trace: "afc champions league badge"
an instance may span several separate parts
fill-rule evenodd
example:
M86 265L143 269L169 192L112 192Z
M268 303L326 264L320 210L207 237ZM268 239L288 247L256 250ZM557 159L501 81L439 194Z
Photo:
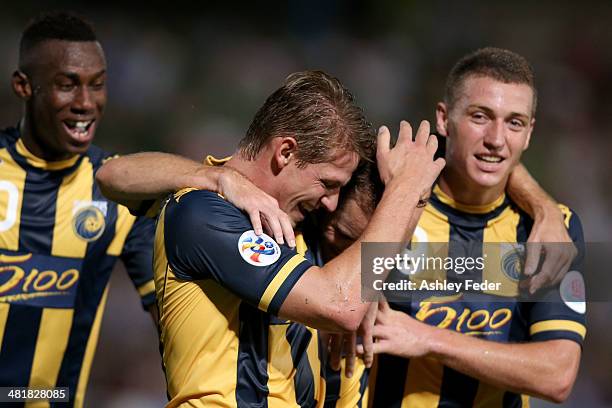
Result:
M586 296L584 279L581 273L577 271L569 271L563 279L560 285L560 294L561 298L565 304L567 306L574 311L581 314L585 314L586 310Z
M73 230L78 237L88 242L96 240L101 236L105 228L105 217L101 209L94 205L88 205L90 206L85 206L77 210L73 217Z
M267 266L272 264L280 258L281 251L277 243L269 236L264 233L258 236L254 232L253 230L248 230L241 235L238 241L238 250L242 258L248 263L255 266Z

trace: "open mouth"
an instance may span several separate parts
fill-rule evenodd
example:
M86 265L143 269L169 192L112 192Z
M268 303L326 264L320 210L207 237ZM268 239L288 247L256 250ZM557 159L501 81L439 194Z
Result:
M92 120L82 121L68 120L64 120L63 123L66 129L73 139L79 142L89 142L92 138L92 126L96 120Z
M475 154L476 159L480 161L485 163L494 164L500 163L505 159L503 158L498 156L481 154L477 154L476 156Z

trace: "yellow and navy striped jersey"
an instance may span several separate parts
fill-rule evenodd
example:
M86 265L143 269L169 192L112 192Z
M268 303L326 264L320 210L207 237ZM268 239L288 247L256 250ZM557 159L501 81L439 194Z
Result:
M170 400L167 407L186 406L224 406L243 407L260 406L279 407L292 406L315 407L324 396L324 384L316 331L305 326L275 317L291 289L312 263L292 248L277 245L268 235L255 236L247 216L214 192L187 189L175 194L164 207L158 220L155 243L154 258L155 283L160 320L162 355Z
M412 292L410 301L391 304L395 308L401 310L428 324L497 342L533 342L564 338L582 344L586 332L584 311L562 301L559 287L544 289L538 301L522 301L519 294L520 266L516 251L488 250L484 262L484 268L467 270L461 278L477 281L501 282L501 290L477 293L419 292ZM380 355L372 372L369 386L371 407L529 407L528 397L489 385L443 365L433 358L414 358L410 360L388 355ZM471 256L483 255L483 243L526 243L533 221L504 196L487 206L467 206L455 202L435 186L433 195L419 222L412 242L448 243L448 257L464 256L468 250ZM580 271L584 246L582 229L578 217L566 207L562 207L568 232L581 253L570 269ZM446 279L451 280L458 275L448 271L438 270Z
M323 404L323 408L359 408L367 406L367 401L368 395L367 390L369 370L361 358L356 358L353 376L349 379L344 375L345 369L345 358L341 359L341 369L338 371L334 371L329 363L328 347L327 343L328 339L324 333L317 330L319 341L321 366L324 367L324 374L325 390ZM303 230L303 236L307 245L306 256L314 265L321 266L325 263L319 243L320 228L315 217L307 217L302 226Z
M340 371L333 371L327 361L325 361L326 366L325 379L326 384L325 391L325 399L324 408L359 408L368 406L368 388L369 369L365 365L361 358L357 358L356 361L353 376L348 379L344 374L346 359L341 359L341 367Z
M127 209L105 200L94 180L94 174L109 155L93 145L86 153L64 161L46 162L28 151L15 128L0 132L0 387L69 387L70 402L61 406L82 406L88 377L98 337L110 273L117 259L121 258L146 307L154 302L154 284L152 278L152 254L154 225L152 220L134 218ZM25 404L28 408L49 406L48 401Z

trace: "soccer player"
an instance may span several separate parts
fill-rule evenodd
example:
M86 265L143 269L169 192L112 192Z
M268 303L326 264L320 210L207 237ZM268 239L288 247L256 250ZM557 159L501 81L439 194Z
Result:
M515 253L509 252L502 256L487 260L481 273L476 269L465 273L464 279L501 281L505 291L454 294L426 291L413 293L411 301L393 304L394 310L382 302L373 332L377 340L374 347L375 352L392 354L380 356L372 374L369 393L371 406L527 406L527 394L561 403L569 395L578 369L582 344L586 331L584 324L585 303L578 298L565 298L568 287L579 292L584 290L584 282L576 270L566 274L559 287L541 289L539 302L518 302L520 270ZM536 96L532 69L524 58L507 50L485 48L460 59L449 75L445 100L437 106L437 130L447 138L446 165L418 225L418 241L447 242L454 256L459 255L465 242L525 242L532 226L532 219L521 211L504 194L510 172L528 145L535 121ZM356 193L343 204L324 236L333 244L343 232L351 237L367 223L372 201L363 191ZM582 249L582 233L579 220L573 212L562 206L566 228L577 246ZM579 270L580 258L571 267ZM453 271L448 271L448 279L452 278Z
M369 305L360 302L360 240L380 240L405 241L412 213L441 170L444 159L432 160L437 144L425 123L420 127L414 143L409 125L403 122L398 144L390 151L388 133L383 134L378 149L380 170L387 188L369 226L358 241L333 261L322 267L317 267L288 246L280 246L266 235L256 236L245 214L216 194L208 191L188 189L176 193L165 206L158 221L155 252L155 275L164 363L170 399L169 406L254 405L316 405L322 391L318 363L316 342L311 342L312 332L305 326L290 323L299 322L311 327L335 331L356 329ZM273 93L258 112L235 154L224 164L248 175L255 184L278 200L280 206L296 225L315 208L335 209L340 188L348 182L360 159L373 144L372 136L360 109L354 105L351 94L336 79L321 72L306 71L289 76L282 87Z
M151 220L131 216L127 208L106 200L94 180L95 173L111 155L91 144L106 105L106 63L104 53L91 26L76 16L64 13L52 13L39 16L29 24L22 34L19 55L19 66L12 78L13 91L23 102L23 115L17 127L0 131L0 387L68 387L69 406L82 406L105 304L110 273L117 259L122 259L145 308L155 314L152 256L154 225ZM253 212L260 202L242 193L251 189L249 183L241 188L225 188L229 194L244 196L242 205ZM225 171L212 180L235 186L247 180ZM27 406L49 406L47 401ZM17 402L12 406L24 406Z
M127 209L105 199L94 181L94 173L110 155L91 144L106 103L106 64L103 51L91 26L77 17L66 14L49 14L34 20L24 31L20 43L19 66L12 79L13 90L24 103L23 116L17 127L0 132L0 215L0 248L2 267L0 294L0 384L4 387L68 387L69 406L82 406L88 377L98 337L110 273L117 259L121 257L146 309L154 307L154 288L151 263L154 226L150 220L132 217Z

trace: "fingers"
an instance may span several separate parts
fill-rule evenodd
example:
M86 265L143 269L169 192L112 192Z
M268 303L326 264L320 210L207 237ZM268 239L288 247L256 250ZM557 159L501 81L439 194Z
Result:
M352 333L344 335L344 348L346 352L345 359L345 375L347 378L351 378L354 372L356 360L356 335L354 331Z
M391 136L389 130L386 126L380 126L377 137L377 159L383 159L389 153L390 149L390 144Z
M402 120L400 123L400 129L398 139L396 145L402 145L408 143L412 143L412 128L410 124L406 121Z
M281 245L284 244L283 233L280 222L277 216L272 215L268 214L263 214L267 223L267 224L271 231L270 231L277 243Z
M389 341L385 340L380 340L373 344L372 351L373 354L379 354L383 353L392 354L393 349L392 348ZM357 353L362 354L363 354L363 347L360 343L360 345L357 345Z
M441 171L442 171L446 164L446 162L444 158L439 158L434 161L434 164L437 168L437 175L439 175Z
M427 146L430 141L429 142L430 136L430 125L428 121L424 120L420 122L420 124L416 134L415 140L415 144L423 146ZM437 144L437 139L436 142Z
M529 242L526 246L526 254L524 272L525 276L532 276L536 271L540 261L540 257L542 253L542 245L537 242Z
M375 325L372 331L373 336L377 341L375 342L373 347L377 347L375 345L380 341L389 338L388 329L388 327L384 325Z
M551 285L555 286L561 282L569 270L571 266L573 259L573 258L569 259L566 259L559 264L557 271L551 282Z
M379 300L378 308L379 312L385 313L391 310L391 309L388 303L385 299L380 299L382 300Z
M363 346L362 349L362 358L366 367L369 368L373 365L373 353L372 349L374 341L372 334L372 329L377 316L378 306L377 302L372 302L369 307L360 327L361 334Z
M361 352L362 358L366 367L369 368L373 365L373 356L374 355L373 348L374 343L373 339L372 330L370 329L362 338L363 344L359 346L361 346Z
M433 156L436 152L438 149L438 138L434 135L429 135L426 144L427 151Z
M549 274L543 274L541 272L534 276L530 279L529 288L529 293L532 295L536 293L536 291L543 287L548 286L549 286L550 282L550 278Z
M248 212L248 214L254 231L256 235L261 235L263 232L262 221L260 217L260 212L257 210L252 210Z
M285 243L285 238L287 243L291 247L295 247L295 236L289 216L283 211L276 206L268 207L260 211L256 210L252 210L249 214L255 231L258 236L262 232L257 232L256 227L258 224L261 229L262 221L267 233L274 237L277 243L281 245ZM255 218L255 213L259 214L259 216Z
M331 368L335 371L340 370L341 366L340 366L342 350L343 342L343 334L330 334L330 362Z
M282 231L282 235L283 234L288 245L293 248L296 246L296 241L295 236L292 225L291 220L287 214L283 211L279 209L280 214L279 219Z
M544 259L539 273L535 275L530 283L529 290L531 294L533 294L543 287L556 285L562 280L571 265L573 259L571 251L567 251L568 247L559 243L543 244L544 252Z

